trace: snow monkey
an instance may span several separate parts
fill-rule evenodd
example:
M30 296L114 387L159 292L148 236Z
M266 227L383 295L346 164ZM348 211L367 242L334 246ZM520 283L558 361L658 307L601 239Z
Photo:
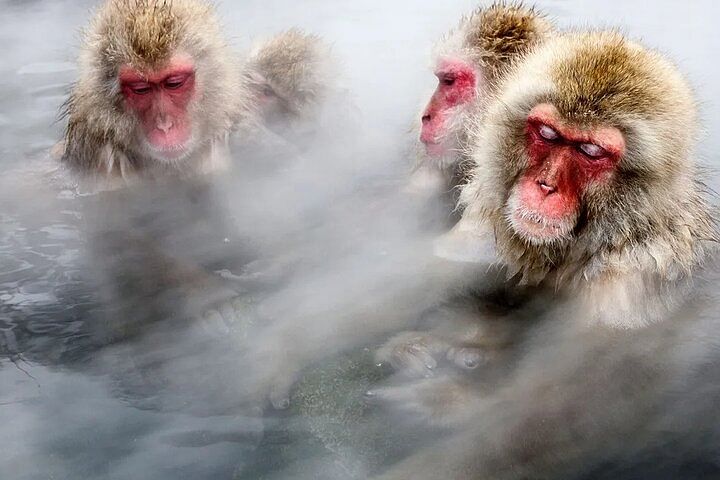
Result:
M462 18L458 26L443 37L435 48L434 72L439 84L421 115L420 141L417 164L411 180L411 185L423 189L427 187L444 191L463 183L464 179L461 150L465 141L468 120L483 110L509 65L552 34L553 26L544 16L533 8L516 3L497 2L486 8L481 6L469 15Z
M525 284L548 286L559 292L572 292L588 322L620 328L638 328L664 318L683 293L682 287L702 263L717 238L714 217L694 161L694 143L699 130L693 93L677 69L661 56L614 33L580 33L566 36L533 54L521 67L513 70L487 116L487 125L473 132L474 168L471 180L460 196L465 209L462 222L471 225L487 222L495 233L498 252L511 275Z
M337 83L340 68L328 45L317 35L306 33L298 29L289 29L257 45L252 51L244 70L245 80L251 91L261 124L274 133L301 145L308 142L318 126L323 109L332 96L339 91Z
M606 336L635 335L674 316L694 290L693 281L702 265L714 254L718 237L714 209L710 205L693 156L698 127L694 96L680 72L664 57L614 32L565 33L547 41L510 70L483 122L476 122L470 136L474 169L459 198L465 210L459 224L451 234L475 231L479 242L491 238L507 274L509 289L524 285L534 288L536 300L549 307L542 316L572 320L579 332L592 330ZM459 345L483 347L482 333L468 339L464 327L434 343L418 333L402 346L396 341L390 355L420 357L439 356ZM441 478L412 470L417 476L392 475L387 478ZM449 407L443 404L427 416L443 415ZM434 392L425 385L423 395L432 398ZM476 478L472 476L441 476L445 478ZM483 443L473 442L481 451ZM399 364L411 362L398 358Z
M79 60L79 77L64 108L68 121L62 148L62 162L86 178L100 180L117 185L135 177L175 174L183 175L211 171L227 163L227 137L232 128L248 113L249 101L239 74L239 68L222 37L219 24L209 3L199 0L108 0L97 12L85 34Z

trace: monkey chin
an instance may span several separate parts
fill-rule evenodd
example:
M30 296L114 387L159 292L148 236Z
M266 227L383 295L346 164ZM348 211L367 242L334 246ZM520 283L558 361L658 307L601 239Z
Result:
M514 233L528 243L537 246L555 245L564 243L570 240L576 223L576 215L570 215L560 218L549 217L529 208L517 199L516 195L512 195L507 205L505 216L508 223Z
M438 142L424 141L425 152L429 157L442 158L448 155L448 149L443 142Z
M425 163L433 168L442 172L452 171L458 163L459 159L460 151L457 140L452 138L445 137L432 141L422 141L425 159Z
M147 140L143 143L143 149L146 156L159 163L165 165L181 164L189 158L195 150L195 145L194 138L192 136L183 142L171 145L165 145L161 147L154 145Z

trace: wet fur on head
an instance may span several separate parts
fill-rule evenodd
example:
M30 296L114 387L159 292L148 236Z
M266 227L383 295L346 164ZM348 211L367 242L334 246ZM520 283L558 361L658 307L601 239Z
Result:
M446 57L458 58L480 67L486 82L493 83L500 78L504 70L511 65L513 61L526 53L553 34L554 28L551 22L540 12L533 7L525 5L521 2L496 2L487 7L480 7L468 15L462 17L457 27L446 34L435 47L435 58Z
M250 81L253 81L253 74L267 81L276 93L287 102L290 110L296 113L306 112L311 113L325 99L337 80L339 70L329 45L324 42L321 37L294 28L279 34L256 46L251 53L248 63Z
M191 119L202 118L201 122L193 122L193 138L197 148L207 146L213 139L225 137L234 125L243 119L248 108L248 94L244 92L237 63L222 37L220 26L209 3L199 0L109 0L100 7L83 36L79 62L80 75L62 111L68 120L63 161L78 170L87 173L111 174L116 169L144 170L148 161L142 147L136 141L136 119L125 112L118 77L119 68L125 64L141 70L160 68L175 52L190 55L195 63L198 97L188 106Z
M656 292L669 283L686 281L715 246L717 235L714 211L707 202L707 191L700 180L694 158L695 134L698 130L695 100L688 84L676 68L662 56L612 32L569 33L557 36L537 48L509 72L485 118L475 122L472 128L470 149L475 166L471 180L460 196L465 209L463 221L492 224L497 240L497 246L512 275L519 273L525 283L551 282L555 288L589 286L597 297L613 297L608 292L615 290L629 304L647 302L637 289L650 288ZM609 125L618 128L625 137L627 149L609 183L589 187L585 193L572 235L548 246L535 244L515 234L505 215L515 183L527 166L525 127L529 111L539 103L552 103L565 119L581 126ZM669 295L658 302L673 302Z
M467 141L466 127L471 118L476 118L481 115L486 105L486 99L491 96L498 82L512 63L553 34L554 28L551 22L540 12L533 7L526 6L521 2L501 2L494 3L487 7L479 7L471 13L462 17L458 25L442 37L435 46L433 56L435 60L443 58L454 58L475 66L479 72L476 96L477 100L470 105L460 105L452 115L453 123L446 126L446 138L441 140L457 147L442 158L428 157L423 146L417 141L417 158L416 169L430 164L447 175L456 178L451 184L464 183L466 167L462 165L464 148Z

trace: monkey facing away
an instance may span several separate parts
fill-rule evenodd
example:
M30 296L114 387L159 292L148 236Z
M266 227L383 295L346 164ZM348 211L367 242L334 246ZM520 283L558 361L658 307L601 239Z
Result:
M560 34L532 52L509 72L483 122L477 123L470 142L475 169L462 194L464 232L491 230L508 277L535 288L536 300L547 307L533 349L520 360L518 370L490 395L475 395L451 376L419 381L411 386L393 386L373 392L379 397L465 429L432 451L423 452L400 463L380 478L547 478L567 467L565 462L610 445L644 425L658 398L673 390L666 375L672 368L669 344L693 313L694 279L716 250L717 234L715 218L695 164L693 149L698 130L694 97L682 74L662 56L611 31Z
M553 34L554 26L542 14L533 8L517 3L497 2L488 7L481 7L461 19L459 25L443 37L434 48L434 73L438 80L438 85L429 102L422 112L416 165L411 180L411 185L423 191L429 186L433 189L449 190L463 183L465 178L462 162L462 148L467 136L468 120L484 110L498 83L503 77L505 71L512 63Z
M79 77L64 108L68 122L62 149L62 162L87 180L104 182L110 186L125 183L135 177L155 177L171 174L184 176L211 171L228 164L227 138L232 128L247 116L250 108L248 96L239 74L239 67L225 43L212 7L202 0L109 0L100 7L86 32L82 43L79 64Z
M292 28L259 43L252 49L243 71L246 85L251 93L251 98L257 112L260 124L264 127L302 149L310 143L319 129L328 127L324 119L329 108L336 108L343 103L339 98L346 95L338 82L341 67L331 48L320 36Z

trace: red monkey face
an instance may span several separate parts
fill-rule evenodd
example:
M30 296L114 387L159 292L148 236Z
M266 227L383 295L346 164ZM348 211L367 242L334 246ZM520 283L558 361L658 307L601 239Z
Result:
M460 122L461 110L473 101L476 96L477 74L474 68L466 62L455 59L442 59L439 63L435 73L438 78L438 85L422 116L422 125L420 139L425 146L428 155L438 157L448 154L455 146L452 141Z
M563 119L552 104L540 104L532 109L527 119L526 132L528 165L512 190L506 212L510 225L517 234L529 241L538 244L548 244L563 240L571 236L576 226L581 208L582 199L588 188L608 181L616 170L617 165L625 151L625 140L618 128L603 126L589 128L579 128Z
M192 62L186 59L172 59L165 68L156 71L142 72L127 66L122 67L119 74L120 85L126 108L135 114L138 121L144 146L151 155L161 161L172 161L180 159L189 153L193 135L192 123L188 109L190 103L196 94L195 71Z

